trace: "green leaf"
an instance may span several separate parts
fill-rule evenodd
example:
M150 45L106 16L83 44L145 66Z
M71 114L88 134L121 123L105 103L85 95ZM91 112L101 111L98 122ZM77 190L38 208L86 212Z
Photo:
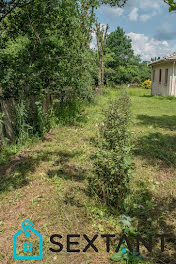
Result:
M112 259L110 260L117 261L123 260L123 255L125 255L121 252L120 252L113 254L110 258Z

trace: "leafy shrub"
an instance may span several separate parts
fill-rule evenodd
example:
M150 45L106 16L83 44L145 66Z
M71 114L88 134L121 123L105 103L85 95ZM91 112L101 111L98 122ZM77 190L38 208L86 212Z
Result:
M129 98L127 94L123 92L120 97L116 100L112 102L109 108L105 113L105 120L100 129L99 137L98 148L95 154L94 167L94 177L90 181L90 187L92 192L97 195L105 204L121 209L123 206L123 202L129 190L129 182L132 172L133 165L130 158L130 154L132 146L129 128L130 124L130 102Z
M139 252L138 252L135 250L134 249L131 253L129 250L126 246L125 240L121 246L120 250L116 253L111 256L111 260L115 261L113 262L118 262L122 263L122 261L126 261L126 264L132 264L143 263L143 259ZM123 215L121 217L121 225L123 234L126 234L128 238L132 238L136 236L136 227L133 227L132 224L132 220L129 216ZM125 249L125 252L123 252L123 249Z
M142 83L142 87L146 89L150 89L151 88L151 84L152 84L151 80L147 80Z

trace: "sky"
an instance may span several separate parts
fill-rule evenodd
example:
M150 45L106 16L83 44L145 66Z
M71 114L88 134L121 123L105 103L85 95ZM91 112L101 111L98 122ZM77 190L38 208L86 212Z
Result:
M98 20L101 24L109 24L109 33L115 30L119 26L123 29L128 36L132 39L132 46L136 55L141 55L142 60L149 60L154 57L161 57L166 56L172 54L176 51L176 12L168 13L169 6L165 4L163 0L128 0L127 4L123 8L115 7L111 7L104 5L97 9L96 13Z

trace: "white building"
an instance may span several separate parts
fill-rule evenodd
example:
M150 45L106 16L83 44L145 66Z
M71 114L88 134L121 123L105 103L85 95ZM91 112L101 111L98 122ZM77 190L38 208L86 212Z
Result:
M152 67L152 86L151 84L152 95L171 96L175 96L176 98L176 54L174 54L169 56L168 56L158 60L150 62L148 65Z

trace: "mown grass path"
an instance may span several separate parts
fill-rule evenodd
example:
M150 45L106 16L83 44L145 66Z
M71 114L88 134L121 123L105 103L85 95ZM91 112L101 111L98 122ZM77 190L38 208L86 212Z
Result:
M1 183L0 194L0 263L4 264L20 263L12 258L12 237L21 227L22 220L29 219L34 223L37 230L42 233L44 240L44 256L43 261L28 261L28 263L41 263L82 264L91 263L96 264L110 263L109 256L105 252L105 244L101 238L97 240L96 244L99 249L99 253L94 253L92 249L86 253L66 253L66 234L87 234L91 237L97 233L114 233L118 236L120 229L117 219L110 215L99 206L95 202L87 193L87 176L91 174L92 163L91 155L94 151L94 147L90 140L95 136L98 125L103 119L102 110L108 106L109 99L117 97L120 91L110 90L103 95L96 99L95 103L87 107L81 118L81 122L73 126L60 126L52 132L47 134L44 141L18 154L9 162L0 168ZM159 233L171 233L174 237L167 243L167 251L161 255L156 242L156 249L150 259L155 259L151 263L174 263L176 258L174 248L175 231L176 173L175 169L176 165L176 100L172 100L149 96L149 92L141 89L129 89L132 101L133 123L132 129L135 147L133 155L136 165L136 173L131 186L132 192L129 204L128 213L134 218L138 231L145 235ZM64 249L62 253L56 254L49 251L50 245L49 237L56 233L61 234L63 238ZM80 241L81 249L86 245L86 241L81 237ZM20 264L26 262L21 260Z

